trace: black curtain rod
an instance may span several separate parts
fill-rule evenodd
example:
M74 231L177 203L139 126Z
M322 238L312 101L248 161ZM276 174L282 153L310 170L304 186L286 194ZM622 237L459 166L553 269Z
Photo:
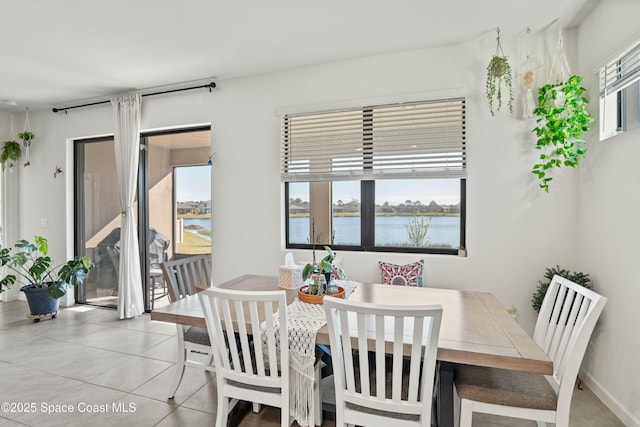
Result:
M162 91L153 93L143 94L141 97L158 95L170 93L196 89L203 88L208 88L210 93L216 86L215 82L212 82L205 85L184 88ZM103 104L110 103L110 100L101 101L68 107L60 108L54 108L51 110L55 113L72 109L85 107Z

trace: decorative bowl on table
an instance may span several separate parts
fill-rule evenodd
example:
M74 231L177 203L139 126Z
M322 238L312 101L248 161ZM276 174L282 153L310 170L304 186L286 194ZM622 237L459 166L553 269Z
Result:
M338 286L338 293L333 293L316 295L307 293L309 286L305 285L305 286L298 288L298 297L300 301L312 304L323 304L323 298L327 295L332 297L341 298L345 299L345 288Z

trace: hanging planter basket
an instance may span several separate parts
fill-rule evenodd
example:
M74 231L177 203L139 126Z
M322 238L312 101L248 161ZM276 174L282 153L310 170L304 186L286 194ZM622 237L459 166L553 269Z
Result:
M19 160L22 154L22 150L20 145L18 142L11 140L2 143L2 148L0 154L0 161L3 172L8 162L9 167L12 168L15 161Z
M18 134L19 139L21 139L26 152L26 161L22 166L26 167L30 165L30 148L32 144L32 140L36 137L30 130L29 117L29 111L27 107L25 118L25 126L24 131Z
M589 131L590 123L594 121L588 110L588 100L585 96L586 89L581 85L582 77L575 75L568 76L570 72L566 58L564 54L562 36L560 36L551 69L549 80L556 79L560 80L545 85L538 90L538 107L533 111L536 118L536 126L532 131L537 137L535 148L543 151L540 155L538 161L533 167L531 172L538 177L540 188L549 193L549 183L553 179L550 175L551 170L555 168L578 166L580 158L585 156L586 151L583 135Z
M504 98L505 99L512 113L513 92L512 85L512 69L507 57L505 56L501 46L499 34L500 30L498 28L497 44L496 51L487 67L486 88L486 96L489 103L491 114L495 116L495 111L499 111L502 107Z

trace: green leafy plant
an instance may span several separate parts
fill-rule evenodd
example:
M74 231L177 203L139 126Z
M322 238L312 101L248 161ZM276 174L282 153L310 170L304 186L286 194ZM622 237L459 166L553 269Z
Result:
M332 264L335 259L335 252L328 246L324 246L325 250L327 251L327 255L318 263L309 263L304 266L302 275L304 281L313 273L322 273L320 274L331 273L333 270L333 264ZM315 253L314 258L315 260Z
M506 56L496 53L492 58L487 68L486 87L486 96L489 103L491 114L495 116L495 111L499 111L502 107L503 101L503 91L508 91L508 104L510 112L512 112L513 93L512 82L512 69Z
M30 141L34 139L36 137L35 136L32 132L28 131L26 131L19 133L18 136L19 139L23 140L25 146L26 146L30 145Z
M549 84L545 85L538 90L538 107L534 110L537 125L533 131L536 135L537 139L535 148L544 151L539 157L539 162L533 166L532 171L539 179L539 187L549 193L549 183L553 178L548 174L549 170L555 167L577 167L580 157L584 157L586 150L583 146L585 142L582 138L583 134L587 132L593 119L588 111L588 100L583 96L586 90L581 85L582 77L574 75L564 82Z
M323 247L327 253L318 264L314 262L306 264L303 269L302 276L305 281L310 277L314 278L315 275L321 275L325 276L325 286L319 286L315 281L307 287L307 293L315 295L322 295L327 292L330 279L330 274L335 270L339 277L343 279L345 278L344 272L341 268L337 268L332 264L336 257L335 252L328 246ZM315 246L313 259L315 260Z
M48 240L41 236L35 236L35 244L24 240L19 240L15 246L15 251L10 248L0 248L0 267L5 266L15 274L8 274L0 279L0 292L18 282L22 282L24 286L32 285L39 288L46 288L49 296L55 299L65 295L67 286L75 286L83 284L89 270L96 268L90 257L86 256L73 258L58 266L52 266L53 262L48 255Z
M2 149L0 153L0 162L2 166L2 170L5 170L7 160L11 162L16 161L20 158L22 154L22 150L20 144L15 141L12 140L3 142Z
M575 272L559 267L557 264L555 267L547 268L543 280L540 280L531 300L532 308L538 313L552 279L556 275L563 277L571 281L583 286L589 290L591 287L591 280L588 274L580 272Z

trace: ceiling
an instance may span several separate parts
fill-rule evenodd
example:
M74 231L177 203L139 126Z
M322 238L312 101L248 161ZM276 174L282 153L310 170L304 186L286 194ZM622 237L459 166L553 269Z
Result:
M98 1L76 0L38 1L0 0L0 52L3 65L0 69L0 109L21 111L69 105L79 101L105 99L114 94L212 78L219 80L301 67L351 58L447 45L469 41L493 31L498 25L505 34L515 34L528 27L534 30L543 28L559 17L564 27L575 26L598 0L326 0L320 1L290 0L106 0ZM9 106L5 101L15 101L17 106Z

